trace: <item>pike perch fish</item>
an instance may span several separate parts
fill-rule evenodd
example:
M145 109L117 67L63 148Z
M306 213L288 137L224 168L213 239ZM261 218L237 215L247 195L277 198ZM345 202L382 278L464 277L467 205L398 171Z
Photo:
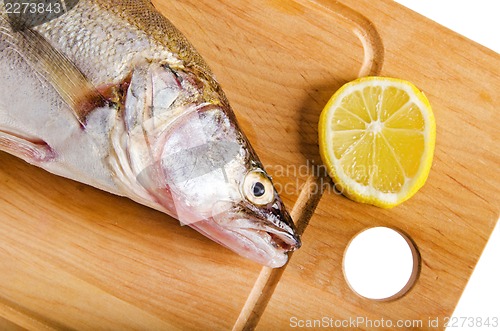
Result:
M66 0L38 1L52 6L52 12L13 12L15 1L1 0L0 5L0 149L57 175L69 178L130 199L168 214L220 244L249 259L271 267L281 267L287 262L288 252L300 247L301 243L292 221L263 166L239 126L227 99L204 60L182 34L146 0ZM57 5L65 4L62 14L54 13Z

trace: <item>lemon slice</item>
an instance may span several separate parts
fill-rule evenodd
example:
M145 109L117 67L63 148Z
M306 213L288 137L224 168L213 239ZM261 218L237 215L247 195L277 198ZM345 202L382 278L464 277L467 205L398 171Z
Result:
M322 112L319 123L319 140L321 156L328 170L329 174L345 195L353 200L386 208L393 207L410 198L424 185L431 167L435 144L436 128L434 116L430 105L425 95L409 82L398 79L382 77L364 77L346 84L335 93Z

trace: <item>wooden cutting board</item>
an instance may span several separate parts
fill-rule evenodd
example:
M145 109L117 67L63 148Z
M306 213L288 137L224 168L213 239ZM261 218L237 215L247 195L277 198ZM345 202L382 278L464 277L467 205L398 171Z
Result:
M0 329L153 329L157 330L186 329L289 329L291 318L318 319L325 317L341 320L362 316L374 320L426 320L450 316L499 216L499 142L500 56L388 0L380 1L279 0L231 1L156 0L154 5L187 36L209 63L224 88L244 129L303 231L303 247L293 255L287 268L272 272L238 256L162 214L127 200L45 172L4 153L0 153ZM415 197L390 211L357 203L336 194L329 181L318 175L317 121L321 110L330 96L344 83L363 75L377 74L409 79L425 92L433 106L437 122L437 141L434 163L427 184ZM360 230L375 226L389 226L405 232L415 243L421 257L419 277L410 292L396 300L380 302L362 298L351 291L342 274L342 257L347 244ZM323 195L313 191L318 182L327 184Z

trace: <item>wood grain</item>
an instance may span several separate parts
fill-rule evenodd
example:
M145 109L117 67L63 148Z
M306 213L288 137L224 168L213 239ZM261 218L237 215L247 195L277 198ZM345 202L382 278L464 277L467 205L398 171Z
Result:
M500 56L390 1L267 0L231 1L157 0L154 5L183 32L209 63L227 94L243 129L271 174L285 202L291 210L309 179L318 175L317 119L326 101L342 84L375 69L385 75L409 79L425 92L434 107L438 130L435 160L428 182L413 199L389 211L352 202L336 194L330 182L324 179L318 184L326 189L303 235L304 246L294 254L282 277L275 277L269 297L254 299L259 329L288 329L293 316L310 319L325 316L340 319L361 316L377 319L426 319L450 315L499 216L498 139L498 105L500 101ZM45 172L4 153L0 153L0 328L99 330L104 329L232 329L261 271L260 266L239 257L166 216L130 201ZM349 240L360 230L377 225L391 226L403 231L414 240L422 257L422 270L414 288L399 300L378 302L360 298L349 289L342 275L342 255Z

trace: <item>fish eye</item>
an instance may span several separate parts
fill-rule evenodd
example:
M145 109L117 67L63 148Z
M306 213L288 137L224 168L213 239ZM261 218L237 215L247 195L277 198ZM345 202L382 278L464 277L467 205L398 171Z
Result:
M265 193L265 185L260 182L255 182L253 186L253 195L256 197L262 197Z
M274 199L274 188L270 179L261 169L249 171L245 177L243 185L243 189L245 197L252 203L258 205L265 205L271 203Z

